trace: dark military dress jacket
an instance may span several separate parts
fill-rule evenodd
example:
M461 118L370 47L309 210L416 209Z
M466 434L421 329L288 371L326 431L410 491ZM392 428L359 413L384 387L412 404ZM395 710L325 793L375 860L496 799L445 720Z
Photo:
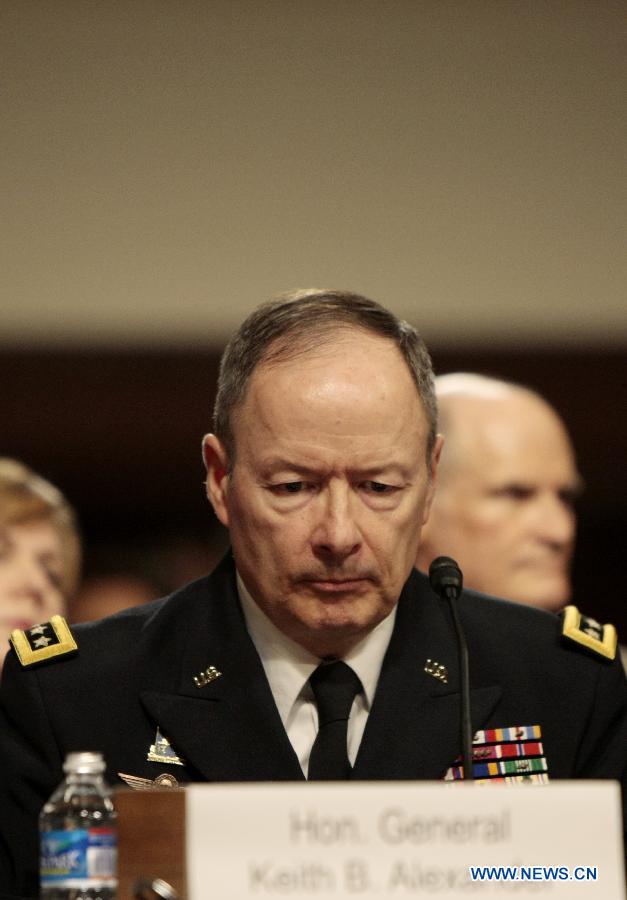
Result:
M128 779L229 782L303 780L303 774L280 718L260 660L246 629L236 591L234 563L229 555L212 574L159 601L125 611L102 621L72 628L73 637L49 625L40 636L29 634L31 651L8 654L0 690L0 897L37 895L38 849L37 814L61 778L63 758L69 751L100 750L105 756L109 783L122 786L121 772ZM627 762L627 708L625 678L620 662L596 652L603 634L584 640L564 638L561 620L552 614L466 591L459 603L469 649L472 721L479 747L475 775L512 781L569 778L624 779ZM456 641L448 609L430 588L427 578L414 570L401 594L395 626L353 772L354 779L452 779L460 775L460 693ZM495 748L508 746L515 757L499 761ZM38 651L58 645L62 649L39 662Z

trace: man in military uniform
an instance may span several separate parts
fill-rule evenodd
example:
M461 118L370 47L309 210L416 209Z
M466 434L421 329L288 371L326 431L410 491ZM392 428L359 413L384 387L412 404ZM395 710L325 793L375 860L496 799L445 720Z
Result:
M9 897L37 892L37 811L61 777L61 762L69 750L102 750L112 783L329 779L459 779L459 666L449 611L414 567L415 549L431 503L442 441L436 434L436 408L429 356L418 334L379 305L351 293L308 291L285 297L255 310L233 338L223 355L213 433L203 440L208 496L220 521L230 529L232 549L213 574L164 599L69 632L61 619L42 626L43 634L15 633L3 680L0 713L0 877ZM461 614L470 651L472 722L481 751L474 766L475 777L513 783L571 777L625 778L627 715L624 680L611 625L592 633L575 610L569 624L546 612L467 593L462 597Z

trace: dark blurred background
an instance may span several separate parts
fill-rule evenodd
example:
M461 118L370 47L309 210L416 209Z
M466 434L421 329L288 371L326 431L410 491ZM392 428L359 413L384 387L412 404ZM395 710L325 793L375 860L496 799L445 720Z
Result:
M627 20L624 4L609 2L412 2L290 2L286 0L89 3L4 1L0 62L6 105L1 141L2 194L6 207L0 248L0 454L17 456L59 485L78 509L86 542L85 576L140 575L157 593L207 569L226 544L204 497L200 442L209 425L219 354L229 333L254 305L277 291L303 286L350 288L374 297L417 325L431 348L437 373L465 369L522 381L548 397L569 425L587 488L580 502L575 600L582 609L627 631L622 581L627 492L626 358L627 338L627 123L623 105L627 75Z

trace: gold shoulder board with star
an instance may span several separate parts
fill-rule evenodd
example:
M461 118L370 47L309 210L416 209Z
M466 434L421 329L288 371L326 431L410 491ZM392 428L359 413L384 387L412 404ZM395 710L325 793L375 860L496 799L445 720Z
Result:
M569 605L563 610L562 631L562 636L577 643L594 652L610 660L615 658L617 650L617 633L615 627L611 624L602 625L592 618L582 615L574 605Z
M50 659L59 656L73 654L79 649L65 619L59 615L53 615L50 621L33 626L25 631L17 629L12 632L10 641L22 666L27 667Z

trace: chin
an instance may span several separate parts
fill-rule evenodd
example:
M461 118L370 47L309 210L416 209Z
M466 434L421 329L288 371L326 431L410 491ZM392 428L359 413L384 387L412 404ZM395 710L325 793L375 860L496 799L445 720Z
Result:
M300 636L293 635L295 640L312 653L322 659L327 658L341 658L355 646L372 629L368 628L364 629L353 625L347 625L327 626L316 629L310 628L304 629Z
M299 620L292 634L295 640L319 656L334 655L340 656L357 643L379 624L386 614L376 615L372 613L357 616L355 609L342 611L336 608L329 610L324 610L314 616Z
M327 635L340 637L345 636L358 635L373 628L380 620L370 616L356 616L354 612L343 612L337 609L325 611L312 621L303 624L306 630L313 634L322 636Z

